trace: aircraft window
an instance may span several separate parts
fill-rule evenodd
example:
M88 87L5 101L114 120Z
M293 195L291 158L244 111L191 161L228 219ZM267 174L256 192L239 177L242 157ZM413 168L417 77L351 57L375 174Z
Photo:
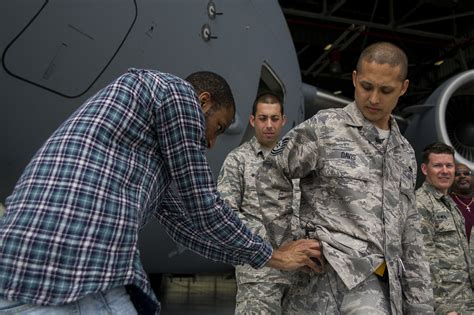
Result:
M261 75L257 95L263 91L267 91L267 90L271 91L276 94L281 98L284 103L285 99L285 91L282 82L268 64L263 64L261 71Z

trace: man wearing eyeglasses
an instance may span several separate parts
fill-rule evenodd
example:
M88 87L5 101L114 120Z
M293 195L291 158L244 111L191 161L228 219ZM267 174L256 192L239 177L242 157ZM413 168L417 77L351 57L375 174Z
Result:
M468 241L470 240L472 227L474 224L474 198L472 192L472 172L469 167L463 164L457 163L455 170L455 176L453 185L451 189L451 196L457 205L464 217L465 221L466 234Z
M451 188L451 196L464 216L467 239L470 245L471 267L471 275L474 275L474 233L472 233L472 228L474 224L474 192L473 194L474 183L473 185L474 177L470 168L464 164L458 163L455 168L455 176L453 185ZM474 308L474 301L471 301L471 308Z
M447 192L453 183L455 175L454 148L443 143L435 143L426 147L423 152L423 162L421 166L422 173L426 176L424 184L416 192L417 207L422 217L421 225L425 243L424 250L429 262L432 277L433 293L435 300L435 313L452 315L459 314L473 314L474 310L469 305L474 298L472 293L473 281L470 252L464 227L464 219L458 208Z

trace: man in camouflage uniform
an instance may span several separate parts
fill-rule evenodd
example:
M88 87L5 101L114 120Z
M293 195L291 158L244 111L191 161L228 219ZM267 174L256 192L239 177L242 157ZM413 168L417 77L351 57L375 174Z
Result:
M472 293L473 279L470 269L471 262L463 217L457 206L449 196L448 191L453 182L455 169L453 148L443 143L435 143L425 148L423 155L423 161L421 169L426 178L422 186L416 191L417 207L422 216L422 230L424 235L425 251L430 264L431 271L436 314L474 314L474 309L467 307L474 297Z
M321 110L314 116L296 127L286 135L272 151L258 172L257 190L268 235L274 246L291 238L290 227L290 206L292 198L291 179L300 178L301 201L299 212L302 222L306 222L310 236L321 241L326 264L325 271L310 278L308 300L309 308L308 313L319 314L429 314L433 312L429 270L422 249L422 235L420 231L420 216L416 209L414 192L416 165L413 149L400 132L396 122L391 113L408 86L407 73L407 58L403 51L390 43L383 42L371 45L362 52L352 78L355 89L355 101L341 109Z
M218 189L223 199L235 210L239 217L251 231L263 237L266 235L262 221L260 208L255 185L255 176L264 159L275 145L280 137L281 131L286 121L283 105L278 96L268 91L259 95L254 103L250 120L250 125L255 129L255 136L228 154L221 169L218 180ZM285 304L295 302L295 299L287 299L292 279L291 275L276 269L265 267L257 270L248 265L236 266L237 293L236 298L236 314L287 314L293 306Z

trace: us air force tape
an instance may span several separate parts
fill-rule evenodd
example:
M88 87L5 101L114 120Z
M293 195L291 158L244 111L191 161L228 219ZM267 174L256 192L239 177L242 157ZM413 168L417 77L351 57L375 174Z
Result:
M272 150L270 154L273 156L281 154L289 140L289 138L282 138Z

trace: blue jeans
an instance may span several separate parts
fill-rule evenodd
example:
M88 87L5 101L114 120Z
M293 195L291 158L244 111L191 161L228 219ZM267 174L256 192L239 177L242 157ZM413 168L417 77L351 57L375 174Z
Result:
M117 315L133 315L137 314L132 302L124 287L120 287L101 293L90 294L77 301L58 306L45 306L28 304L0 299L0 315L64 315L68 314L81 315L89 314L98 315L108 315L112 314Z

